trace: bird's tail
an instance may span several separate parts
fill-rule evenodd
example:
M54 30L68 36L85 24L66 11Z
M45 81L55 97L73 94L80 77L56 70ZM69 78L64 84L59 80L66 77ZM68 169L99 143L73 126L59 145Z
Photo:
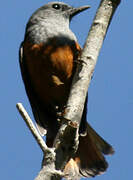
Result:
M87 135L85 136L80 136L79 139L79 146L76 154L74 158L69 161L65 167L64 171L67 176L71 177L71 179L75 179L74 180L81 176L89 177L93 177L101 174L107 169L108 165L103 155L104 154L108 155L114 153L114 151L111 145L110 145L102 138L98 135L92 127L88 124L87 127Z

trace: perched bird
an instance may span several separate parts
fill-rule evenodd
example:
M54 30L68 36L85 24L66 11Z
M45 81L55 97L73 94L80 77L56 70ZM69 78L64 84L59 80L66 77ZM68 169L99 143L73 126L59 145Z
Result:
M60 126L58 119L66 104L68 97L72 81L73 76L76 68L76 61L79 55L80 55L81 49L77 41L76 37L69 27L69 24L72 18L77 14L89 8L89 6L84 6L77 8L72 7L62 2L50 2L37 10L30 18L27 24L24 41L22 43L20 49L20 65L22 76L25 86L26 90L38 128L41 134L44 135L47 129L46 142L49 147L52 147L55 138L57 133ZM79 130L80 137L79 138L79 146L77 151L75 155L66 165L64 170L67 175L72 173L78 176L93 177L104 172L108 165L103 155L104 154L112 154L114 151L112 147L94 131L94 130L87 122L86 116L87 112L87 98L86 100Z

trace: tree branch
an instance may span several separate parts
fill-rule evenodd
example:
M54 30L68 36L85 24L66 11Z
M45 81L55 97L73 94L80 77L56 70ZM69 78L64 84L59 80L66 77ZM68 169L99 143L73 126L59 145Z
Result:
M43 152L49 151L50 147L49 149L41 136L38 132L32 121L30 117L21 103L17 103L16 106L19 112L23 118L30 130L32 134L36 140Z
M33 128L35 128L31 122L28 124L26 119L30 119L24 111L23 113L23 109L19 103L17 107L25 120L33 135L37 141L39 145L45 154L42 168L39 174L35 180L58 180L65 175L62 172L65 165L68 161L74 154L78 147L78 130L81 119L85 101L92 74L94 70L97 60L98 55L100 50L107 31L109 25L113 15L116 9L120 2L120 0L102 0L99 7L92 25L84 47L81 56L78 61L79 61L78 65L77 70L74 77L70 94L65 111L63 120L54 144L54 148L48 148L43 140L40 136L38 132Z
M56 155L55 150L54 148L48 148L45 142L37 130L28 114L25 109L21 103L17 103L17 105L16 106L19 112L26 123L32 134L36 140L38 144L43 152L44 154L45 152L45 163L43 168L40 172L37 178L35 179L38 180L51 180L51 177L55 177L56 180L60 180L61 178L62 176L63 178L63 174L59 169L58 172L55 168L55 159Z

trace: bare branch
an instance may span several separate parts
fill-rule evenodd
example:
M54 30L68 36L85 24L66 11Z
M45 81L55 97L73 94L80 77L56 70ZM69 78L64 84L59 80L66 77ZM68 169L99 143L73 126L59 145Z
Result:
M23 118L30 130L32 134L36 140L43 152L49 151L49 149L41 136L34 125L30 117L21 103L17 103L17 104L16 106L19 112Z
M63 178L63 173L60 171L55 170L55 162L56 156L55 149L53 148L48 148L45 142L37 130L28 114L25 109L21 103L17 103L17 105L16 106L19 112L26 123L32 134L36 140L42 150L45 154L45 163L43 168L40 172L37 178L35 179L38 180L51 180L51 177L53 177L53 180L54 180L54 176L56 180L57 179L61 179L62 176Z

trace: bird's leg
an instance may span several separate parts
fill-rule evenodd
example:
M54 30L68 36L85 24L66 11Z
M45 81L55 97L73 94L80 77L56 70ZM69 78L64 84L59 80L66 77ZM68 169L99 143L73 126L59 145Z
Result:
M74 60L74 63L81 65L85 64L86 66L86 62L85 62L82 60L78 58L79 59Z
M56 111L57 121L61 122L62 118L63 120L63 116L65 113L66 105L61 105L63 106L56 106Z

